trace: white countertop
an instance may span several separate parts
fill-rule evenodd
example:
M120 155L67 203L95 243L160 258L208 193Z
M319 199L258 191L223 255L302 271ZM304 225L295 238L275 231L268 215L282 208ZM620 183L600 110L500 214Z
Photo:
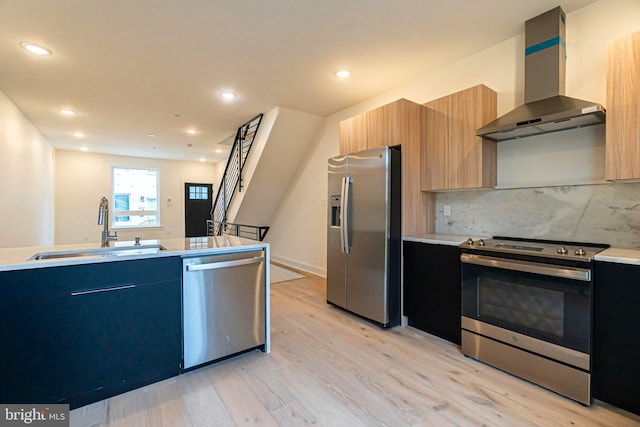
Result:
M268 247L268 244L234 236L209 236L211 237L179 238L152 240L142 240L140 245L162 245L166 250L150 253L136 253L114 256L104 256L99 254L86 256L40 260L27 260L35 254L41 252L90 250L99 248L99 244L78 244L41 247L0 248L0 271L5 271L95 263L174 256L193 256L255 250L261 250ZM135 247L133 241L111 242L110 246L116 248Z
M419 235L407 236L402 238L403 241L410 241L424 243L436 244L454 246L458 246L467 240L470 236L453 235L439 234L421 234ZM480 239L477 237L471 237L475 240Z
M640 249L631 249L613 248L609 248L595 255L594 259L597 261L611 262L616 263L636 265L640 265Z

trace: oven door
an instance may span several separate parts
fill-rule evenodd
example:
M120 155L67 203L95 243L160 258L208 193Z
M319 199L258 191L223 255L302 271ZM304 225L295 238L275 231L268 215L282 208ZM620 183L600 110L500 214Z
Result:
M571 267L465 253L461 255L462 267L462 325L480 325L489 331L510 331L562 347L575 350L581 353L590 354L591 319L591 270L587 268ZM515 342L519 338L515 334L509 337ZM482 330L473 332L483 334ZM517 346L517 342L510 343Z

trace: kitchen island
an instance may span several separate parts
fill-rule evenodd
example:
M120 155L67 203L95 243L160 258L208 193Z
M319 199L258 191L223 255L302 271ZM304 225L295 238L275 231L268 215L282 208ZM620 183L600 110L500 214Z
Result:
M177 375L184 371L183 354L183 262L199 257L260 252L264 259L262 272L264 296L264 343L257 347L265 352L270 352L269 319L269 245L232 236L181 239L165 239L157 241L121 242L104 249L88 244L35 248L0 249L0 401L4 403L68 403L74 408Z

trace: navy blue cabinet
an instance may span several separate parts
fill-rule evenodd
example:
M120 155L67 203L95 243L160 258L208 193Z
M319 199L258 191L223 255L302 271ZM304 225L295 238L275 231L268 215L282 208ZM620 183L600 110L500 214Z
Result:
M594 297L592 384L592 393L593 397L640 415L640 316L637 311L640 306L640 266L603 262L596 262L595 266L593 299Z
M181 336L181 280L173 280L148 283L118 292L113 292L108 295L109 300L104 302L108 308L105 314L108 318L105 342L108 357L107 364L107 380L114 393L119 393L167 378L179 374L182 357Z
M57 403L101 388L106 385L106 362L101 351L105 333L102 323L102 317L95 308L100 306L100 297L96 294L81 299L63 295L38 298L13 302L3 307L2 359L6 368L3 373L2 382L5 392L2 401L6 403Z
M0 340L2 347L0 358L0 400L4 403L69 403L73 408L179 374L181 359L181 261L179 257L161 258L14 271L0 273L0 303L1 319Z
M461 274L460 251L459 247L443 245L406 241L403 244L403 289L404 315L408 317L409 325L457 344L461 344Z

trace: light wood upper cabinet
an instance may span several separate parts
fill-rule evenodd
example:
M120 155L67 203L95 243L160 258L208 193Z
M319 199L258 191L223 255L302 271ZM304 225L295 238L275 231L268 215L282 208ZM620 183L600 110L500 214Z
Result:
M339 123L339 135L340 155L363 150L367 148L368 122L368 116L366 112L345 120L344 120Z
M409 139L415 140L420 138L420 111L423 107L405 99L400 99L394 102L366 112L340 122L339 126L340 154L345 154L375 147L401 145Z
M408 140L415 141L419 141L421 128L420 115L421 106L405 99L401 99L368 112L368 139L367 146L370 148L388 145L401 145Z
M429 195L422 193L420 189L420 148L423 139L422 132L423 114L427 109L416 103L403 99L399 100L340 122L339 126L340 154L345 154L375 147L401 145L402 157L402 228L404 236L434 231L433 198Z
M606 130L606 164L605 179L612 180L640 179L640 31L616 39L609 44L607 62L607 107Z
M476 130L495 119L497 115L497 97L494 91L483 85L479 85L424 104L427 109L425 114L424 141L421 152L421 190L430 191L495 187L497 179L497 148L495 142L476 136Z

